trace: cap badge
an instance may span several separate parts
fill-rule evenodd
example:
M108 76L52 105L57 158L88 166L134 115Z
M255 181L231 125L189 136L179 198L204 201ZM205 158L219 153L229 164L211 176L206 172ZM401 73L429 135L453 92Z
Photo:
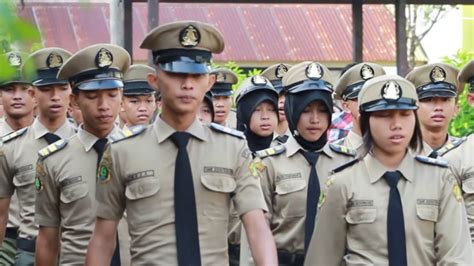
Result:
M8 57L8 61L11 67L17 67L21 66L22 62L22 59L19 54L12 52Z
M55 52L51 52L48 57L47 60L46 64L48 68L57 68L61 67L63 63L63 59L60 55Z
M275 72L275 76L280 79L288 72L288 68L285 65L281 64L276 68Z
M360 75L362 78L362 79L366 80L370 79L374 77L374 69L370 66L366 64L364 64L361 69L360 71Z
M318 80L323 76L323 70L321 66L317 63L310 63L306 68L306 76L311 79Z
M398 84L394 81L387 81L389 82L385 83L382 89L382 98L388 101L397 101L401 96L401 92L400 85Z
M113 62L113 57L112 53L108 50L104 48L101 48L97 54L96 57L96 64L99 68L103 68L111 66Z
M221 83L226 81L226 75L224 73L220 72L219 72L216 77L216 82L221 82Z
M197 28L192 25L188 25L187 27L182 30L181 31L179 35L181 45L185 47L194 47L198 45L200 41L201 35L200 37L200 33Z
M254 76L253 76L251 80L254 85L263 85L267 84L267 80L262 76L260 75L256 75Z
M446 78L446 72L440 67L439 66L435 66L431 71L430 76L431 81L435 83L437 82L441 82L445 80Z

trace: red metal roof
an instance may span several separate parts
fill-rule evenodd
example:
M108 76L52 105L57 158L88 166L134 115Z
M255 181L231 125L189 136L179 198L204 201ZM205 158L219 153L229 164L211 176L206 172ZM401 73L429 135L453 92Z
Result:
M224 35L226 43L225 52L215 57L216 61L236 61L240 63L250 62L296 62L306 60L311 60L344 64L352 61L352 28L351 5L321 4L317 5L303 4L194 4L160 3L159 24L180 20L199 20L214 24ZM19 9L19 15L35 24L42 34L43 45L63 47L73 52L88 45L101 42L110 42L109 31L109 6L105 3L28 3L23 10ZM378 62L394 62L396 46L395 41L395 18L384 5L364 5L363 52L364 60ZM138 48L147 31L147 3L133 3L133 54L135 60L146 61L147 51Z

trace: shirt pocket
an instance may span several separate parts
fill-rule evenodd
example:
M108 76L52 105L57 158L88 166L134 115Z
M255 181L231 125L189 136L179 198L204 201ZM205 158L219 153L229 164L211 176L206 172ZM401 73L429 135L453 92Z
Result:
M305 189L306 187L306 180L302 178L295 178L293 179L289 179L277 182L275 189L275 193L276 193L272 208L277 211L272 215L279 215L283 217L289 218L294 217L304 217L306 214L306 209L307 193Z
M424 221L433 222L431 223L436 223L438 220L439 209L438 206L430 205L425 205L417 204L416 206L416 210L417 216L418 218Z
M377 214L377 212L376 208L350 208L345 217L345 219L348 223L352 225L363 224L371 224L375 222Z
M234 191L236 187L236 183L233 177L228 175L227 175L205 174L201 176L201 182L204 187L212 191L217 192L226 193L230 193Z
M85 197L88 193L89 192L88 188L87 183L83 182L81 183L73 184L61 189L60 198L61 202L68 204L78 200Z
M80 182L61 188L60 195L61 207L60 205L62 221L65 225L86 224L90 224L95 217L95 210L92 203L94 199L89 196L89 188L87 182Z
M199 211L206 217L211 220L216 221L228 221L229 217L229 212L233 209L230 209L230 193L234 192L237 186L237 184L233 176L222 174L202 174L200 179L201 183L206 190L205 197L201 197L202 199L202 207Z
M151 176L152 177L147 177L132 181L126 185L125 194L126 198L133 201L153 196L160 190L160 183L158 178Z
M36 171L33 169L34 170L29 170L24 172L18 173L14 176L13 181L14 185L17 187L21 187L34 184L35 179L35 175Z
M351 207L345 215L345 219L348 225L347 230L347 244L352 248L363 250L372 250L380 248L380 236L382 228L380 227L380 223L381 222L377 223L377 211L376 207Z

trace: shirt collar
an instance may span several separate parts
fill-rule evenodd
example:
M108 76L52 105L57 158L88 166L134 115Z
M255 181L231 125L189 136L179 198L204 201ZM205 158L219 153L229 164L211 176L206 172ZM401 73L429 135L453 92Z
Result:
M62 139L67 139L74 134L74 126L66 119L62 126L54 132L50 132L58 136ZM36 139L38 139L44 136L45 134L50 133L48 129L40 122L38 118L36 118L33 122L33 123L31 127L33 131L34 137Z
M78 130L77 136L79 141L82 145L87 153L88 152L92 149L93 146L99 138L85 130L82 125L81 125ZM117 133L120 129L119 127L114 125L112 131L108 134L107 138L110 143L111 139L111 136Z
M350 130L347 136L348 139L350 144L351 144L352 148L357 149L363 144L363 140L362 137L351 130Z
M162 120L160 116L157 116L155 121L152 126L154 130L157 137L159 143L161 143L177 131L164 121ZM205 125L201 123L197 117L196 117L192 124L184 131L189 133L193 136L203 141L208 141L208 134L205 130Z
M299 144L294 137L290 134L287 141L284 145L286 146L286 153L287 157L291 157L292 156L301 150L304 150ZM322 148L321 153L323 153L327 155L328 157L332 158L334 153L331 149L328 142L326 145Z
M371 183L375 183L389 170L381 163L370 153L368 153L363 160L365 164L367 169L371 169L368 172ZM415 175L414 159L414 155L409 149L396 170L400 171L403 177L409 181L412 182Z

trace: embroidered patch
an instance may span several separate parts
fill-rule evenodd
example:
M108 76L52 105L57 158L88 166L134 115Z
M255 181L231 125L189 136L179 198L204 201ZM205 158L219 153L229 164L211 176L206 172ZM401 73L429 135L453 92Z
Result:
M463 199L461 190L458 184L457 183L453 185L453 187L452 191L455 198L458 202L461 202L462 200Z
M325 191L321 193L320 194L318 205L318 208L321 208L325 202L326 198L326 191Z
M43 186L41 179L40 180L39 176L36 176L35 179L35 187L37 192L38 192L42 191L44 187Z
M249 165L249 169L253 176L255 177L259 177L259 172L262 172L265 168L265 167L264 163L260 160L253 160Z
M107 167L102 165L99 169L98 176L99 181L101 184L108 183L106 182L110 181L111 177L110 173Z

